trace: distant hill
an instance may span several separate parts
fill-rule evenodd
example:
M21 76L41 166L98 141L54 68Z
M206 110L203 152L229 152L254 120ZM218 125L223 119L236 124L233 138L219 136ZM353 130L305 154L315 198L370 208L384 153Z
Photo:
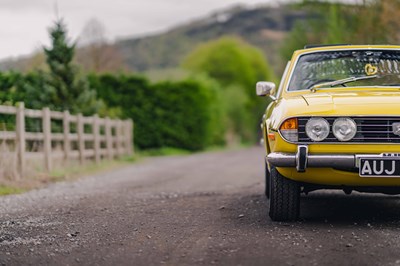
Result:
M161 34L140 38L135 38L118 41L116 45L129 68L138 71L146 71L150 69L155 69L172 68L178 66L184 56L186 56L194 47L203 42L218 38L224 35L235 35L262 49L270 63L275 66L274 69L282 69L282 63L279 53L279 48L288 32L292 29L297 20L302 20L306 18L306 12L290 9L286 7L260 7L253 9L248 9L241 7L237 7L227 10L215 13L208 17L180 26Z
M235 35L260 48L265 54L269 62L277 72L281 71L284 65L279 54L279 49L285 37L293 27L296 21L305 19L307 15L304 11L291 9L287 6L275 7L259 7L250 9L245 7L238 6L225 10L216 12L207 17L174 28L166 32L150 36L137 38L131 38L117 41L114 45L128 69L133 71L142 72L176 68L180 64L181 60L197 46L201 43L218 38L225 35ZM23 71L27 71L26 63L31 62L36 57L41 58L36 65L45 61L40 56L36 55L31 58L27 57L15 60L11 60L0 62L0 71L12 69Z

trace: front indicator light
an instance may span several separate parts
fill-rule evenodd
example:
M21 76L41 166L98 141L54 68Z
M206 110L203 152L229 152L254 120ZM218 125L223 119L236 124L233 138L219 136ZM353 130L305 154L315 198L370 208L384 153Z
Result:
M282 124L280 128L280 130L297 130L298 128L298 119L296 118L291 118L286 120L282 123Z
M324 140L328 137L330 130L330 126L328 122L328 121L323 118L311 118L306 124L306 133L309 138L313 141L319 142Z
M352 139L353 139L356 134L357 130L357 126L354 120L350 118L337 118L334 122L332 128L333 133L336 138L340 141L348 141Z
M282 123L280 127L280 132L283 138L288 141L293 142L298 142L298 119L296 118L289 118Z

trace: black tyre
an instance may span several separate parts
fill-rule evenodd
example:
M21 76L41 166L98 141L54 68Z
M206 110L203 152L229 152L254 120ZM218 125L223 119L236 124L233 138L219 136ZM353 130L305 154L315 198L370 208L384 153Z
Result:
M270 181L270 174L267 163L265 161L265 195L269 200L270 196L270 185L269 187Z
M279 173L275 168L271 168L270 175L270 190L269 211L269 215L273 221L293 221L297 220L299 216L300 206L300 187L298 183L292 180L286 178Z

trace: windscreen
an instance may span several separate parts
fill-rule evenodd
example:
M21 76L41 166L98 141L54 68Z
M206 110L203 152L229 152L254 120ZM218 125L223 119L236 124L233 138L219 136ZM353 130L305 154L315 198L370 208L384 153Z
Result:
M361 78L360 80L354 81L349 81L342 84L333 86L347 87L368 86L400 86L400 51L394 50L344 50L340 51L330 51L311 53L300 56L295 68L289 84L288 91L306 90L311 88L316 85L351 78Z

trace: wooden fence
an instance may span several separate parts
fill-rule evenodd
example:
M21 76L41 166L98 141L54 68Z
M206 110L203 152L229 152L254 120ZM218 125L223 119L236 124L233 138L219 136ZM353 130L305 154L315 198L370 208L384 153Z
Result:
M51 172L53 159L61 156L66 161L73 159L78 159L82 164L89 158L99 163L102 158L112 159L118 156L125 155L131 155L133 151L133 124L132 120L114 120L107 118L100 118L96 115L90 117L86 117L80 114L76 115L71 115L68 111L60 112L50 111L48 107L38 110L28 109L24 108L24 103L19 103L18 107L8 106L0 106L0 115L15 115L15 130L11 131L4 130L0 132L0 140L14 143L15 151L17 160L16 167L17 172L21 175L24 173L26 164L26 145L28 141L35 141L40 142L42 148L39 152L43 153L44 169ZM41 119L41 132L30 132L26 130L26 122L27 118ZM52 132L52 122L57 121L60 125L59 133ZM55 143L61 143L62 150L57 152ZM70 132L73 127L75 132Z

